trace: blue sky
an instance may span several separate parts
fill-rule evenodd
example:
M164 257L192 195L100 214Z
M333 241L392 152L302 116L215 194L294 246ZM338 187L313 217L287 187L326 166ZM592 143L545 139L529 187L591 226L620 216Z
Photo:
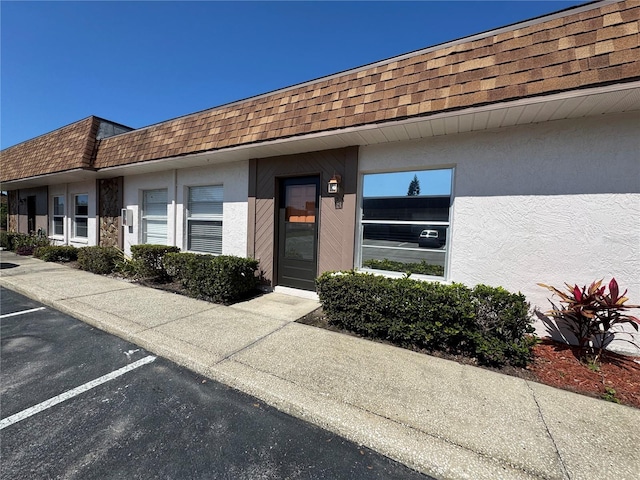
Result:
M415 175L418 179L421 196L440 195L450 195L452 183L452 170L446 169L442 170L426 170L411 172L402 172L370 174L364 176L363 187L363 193L364 197L385 197L406 196L408 192L408 188Z
M3 0L0 4L1 25L0 70L0 145L2 149L94 114L136 128L327 75L404 53L549 13L586 2L581 1L313 2L15 2Z

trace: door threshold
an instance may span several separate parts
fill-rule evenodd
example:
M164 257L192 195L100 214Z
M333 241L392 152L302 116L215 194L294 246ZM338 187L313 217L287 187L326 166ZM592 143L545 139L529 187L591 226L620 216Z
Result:
M273 290L276 293L280 293L288 295L312 300L319 301L318 294L314 291L305 290L296 288L277 285Z

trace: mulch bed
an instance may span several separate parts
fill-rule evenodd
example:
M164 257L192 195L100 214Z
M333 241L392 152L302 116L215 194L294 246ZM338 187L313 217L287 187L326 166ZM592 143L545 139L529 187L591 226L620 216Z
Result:
M640 358L620 355L610 352L605 352L598 368L591 368L579 360L579 350L575 347L545 339L534 347L534 361L528 368L534 375L537 381L551 386L602 398L606 396L611 400L617 399L622 404L640 408Z
M544 339L533 348L534 360L526 369L513 367L489 368L490 370L582 394L605 399L640 409L640 357L623 356L610 352L605 352L598 368L592 368L580 362L578 349L549 339ZM320 308L302 318L297 322L351 335L358 336L352 332L340 329L330 324ZM464 364L478 366L474 359L440 352L422 352L430 355L455 361Z

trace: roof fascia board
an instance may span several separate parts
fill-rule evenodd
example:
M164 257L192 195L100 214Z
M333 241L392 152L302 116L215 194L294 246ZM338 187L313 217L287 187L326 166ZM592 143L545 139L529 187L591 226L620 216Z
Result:
M524 98L502 102L492 103L483 105L418 117L407 118L405 119L381 123L365 125L361 127L351 127L341 130L340 133L344 133L352 131L365 130L362 127L377 127L391 125L405 125L428 120L446 118L470 114L486 112L508 108L540 104L541 103L595 95L619 91L632 90L640 87L640 81L636 81L627 83L610 85L588 89L581 89L558 93L549 95ZM331 132L319 132L320 134Z
M3 191L16 188L20 188L20 183L39 181L77 173L95 174L97 169L89 168L75 168L73 169L50 173L40 175L9 180L0 182L0 187ZM11 187L13 188L7 188L7 186Z

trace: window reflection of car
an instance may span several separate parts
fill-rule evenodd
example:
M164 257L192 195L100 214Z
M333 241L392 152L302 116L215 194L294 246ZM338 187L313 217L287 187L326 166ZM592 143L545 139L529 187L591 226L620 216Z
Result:
M421 231L418 241L419 246L422 247L440 248L444 243L444 239L440 237L439 232L436 230L426 229Z

